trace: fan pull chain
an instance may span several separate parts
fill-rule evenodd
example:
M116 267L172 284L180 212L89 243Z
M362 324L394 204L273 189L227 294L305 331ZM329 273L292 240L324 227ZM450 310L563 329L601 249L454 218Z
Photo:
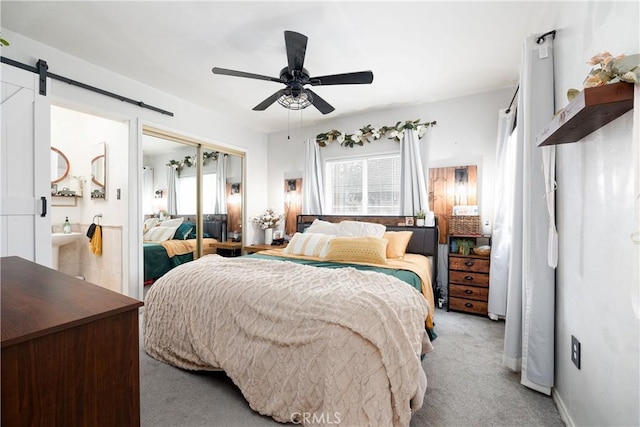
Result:
M288 126L287 130L288 132L287 139L290 140L290 111L292 111L288 109L287 111L288 117Z

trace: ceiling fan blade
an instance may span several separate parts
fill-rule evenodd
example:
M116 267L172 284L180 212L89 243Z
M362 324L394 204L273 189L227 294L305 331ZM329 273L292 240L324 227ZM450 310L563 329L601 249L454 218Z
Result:
M330 75L310 78L310 84L314 86L321 85L333 85L356 84L370 84L373 80L373 75L372 71L362 71L360 72L356 72Z
M294 76L294 71L302 72L306 53L306 47L308 38L302 34L291 31L284 31L289 73Z
M254 111L262 111L269 107L272 104L279 98L283 95L285 94L285 89L281 89L269 97L253 108Z
M250 73L238 71L216 67L211 70L215 74L226 75L231 76L248 78L262 80L271 81L279 83L284 83L278 78L272 77Z
M305 91L312 95L312 103L322 114L326 114L330 113L336 109L328 103L322 98L314 92L309 89L305 89Z

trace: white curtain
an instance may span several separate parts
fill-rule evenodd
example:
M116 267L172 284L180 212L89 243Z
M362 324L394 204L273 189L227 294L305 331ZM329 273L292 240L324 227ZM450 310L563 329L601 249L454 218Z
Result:
M227 192L226 188L227 174L227 159L228 155L220 153L219 152L217 162L215 194L215 203L214 214L227 214Z
M177 200L176 187L177 169L171 166L167 166L167 213L170 215L177 215Z
M489 296L488 305L489 317L495 319L506 316L507 290L512 234L511 223L514 192L515 152L517 141L517 135L514 131L516 112L515 107L499 111L498 130L498 136L496 148L496 165L494 199L494 213L493 222Z
M304 141L305 152L305 159L302 184L302 214L322 214L324 206L324 192L322 168L322 164L319 153L319 145L313 140L308 139Z
M153 186L154 173L152 168L148 166L144 166L143 169L142 183L143 185L142 193L143 197L143 214L153 214L154 208L153 204L155 193Z
M405 132L402 140L400 144L401 155L400 186L400 216L414 216L417 211L422 210L426 212L429 210L428 201L428 192L424 174L418 136L414 130L408 128Z
M543 149L536 146L536 136L554 116L553 55L553 40L549 35L538 45L536 36L530 36L525 41L521 66L520 91L517 113L517 144L515 156L514 194L511 216L512 239L510 243L511 251L509 266L503 363L509 368L516 371L521 370L521 384L549 395L553 385L554 369L554 337L555 271L547 263L549 217L547 208L546 181L543 171ZM552 177L556 172L549 168L548 173Z

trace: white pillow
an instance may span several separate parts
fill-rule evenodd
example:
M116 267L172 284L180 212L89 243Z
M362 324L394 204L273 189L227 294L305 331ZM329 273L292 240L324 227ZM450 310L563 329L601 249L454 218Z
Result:
M157 226L152 228L143 235L143 241L151 241L156 242L168 240L172 239L178 227L171 227Z
M159 220L158 218L152 217L154 218L149 218L144 221L143 226L143 234L147 232L149 230L154 227L158 224Z
M143 236L143 241L152 241L157 242L162 241L169 240L173 238L177 229L184 220L184 216L179 218L171 219L160 222L157 226L153 227L146 232Z
M180 217L178 218L177 218L165 220L159 223L158 226L169 227L177 227L184 222L184 217Z
M334 236L318 233L295 233L284 250L283 253L294 255L301 255L325 258L330 241L334 238Z
M386 226L374 223L357 221L341 221L338 227L339 233L337 235L347 237L371 237L382 238L386 230Z
M315 233L331 235L338 235L339 230L338 229L338 224L325 221L319 219L315 219L311 225L305 230L305 233Z

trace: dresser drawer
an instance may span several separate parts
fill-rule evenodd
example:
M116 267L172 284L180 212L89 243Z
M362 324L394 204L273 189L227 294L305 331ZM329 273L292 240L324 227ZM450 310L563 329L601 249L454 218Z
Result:
M488 306L487 302L478 301L467 299L453 297L449 297L449 309L457 311L462 311L476 314L487 315L488 311Z
M454 283L475 286L489 287L489 275L484 273L480 273L457 271L449 271L449 282Z
M448 269L454 270L469 271L474 272L489 273L490 260L488 259L469 258L463 257L457 257L451 256L449 259L450 264Z
M454 284L450 284L449 289L449 293L451 297L455 297L462 298L471 299L479 301L488 301L488 287L481 287L467 286Z

